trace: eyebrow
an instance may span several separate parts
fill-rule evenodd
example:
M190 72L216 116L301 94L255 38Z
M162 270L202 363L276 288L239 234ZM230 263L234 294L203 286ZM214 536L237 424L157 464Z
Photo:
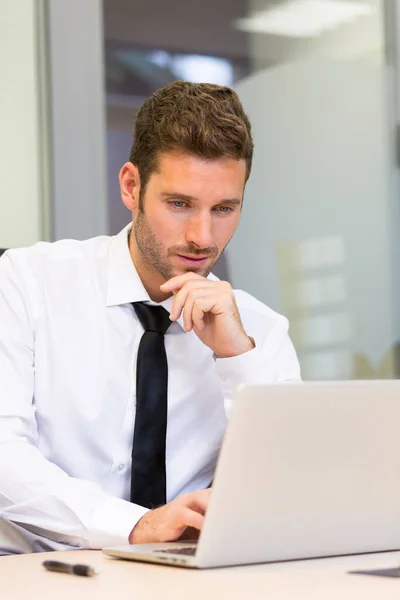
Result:
M194 197L180 193L172 192L162 192L161 196L166 197L172 197L180 200L187 201L197 201ZM221 204L240 205L242 204L242 200L237 198L228 198L230 199L225 199L218 202L217 204Z

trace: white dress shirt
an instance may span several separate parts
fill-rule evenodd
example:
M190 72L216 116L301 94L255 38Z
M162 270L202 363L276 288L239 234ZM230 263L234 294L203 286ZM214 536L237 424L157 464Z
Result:
M87 548L126 543L133 527L147 509L129 502L132 442L136 401L136 355L143 331L131 302L150 300L130 257L127 238L130 226L115 237L103 236L85 241L64 240L51 244L41 242L32 247L7 251L0 260L0 518L55 543ZM240 382L280 382L300 379L299 363L288 335L288 321L243 291L234 291L245 331L255 339L256 348L238 357L217 359L193 332L184 332L182 319L172 324L164 338L169 368L168 391L168 419L166 447L167 501L184 493L206 488L212 480L234 390ZM172 298L161 304L170 311ZM6 545L0 531L0 547Z

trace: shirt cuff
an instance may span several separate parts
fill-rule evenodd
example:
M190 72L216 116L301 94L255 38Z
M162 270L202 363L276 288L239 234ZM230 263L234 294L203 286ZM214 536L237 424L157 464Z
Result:
M106 499L98 509L94 513L87 529L87 538L90 549L98 549L105 546L120 545L125 545L129 544L129 536L133 528L143 515L147 513L149 509L115 497L111 497Z
M223 391L226 392L235 389L239 384L244 383L254 384L266 381L266 362L265 357L257 346L244 354L228 358L216 358L215 364L217 373L220 379Z

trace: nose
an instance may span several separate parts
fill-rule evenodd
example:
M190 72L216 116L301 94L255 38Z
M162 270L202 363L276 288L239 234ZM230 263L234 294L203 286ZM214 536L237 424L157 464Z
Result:
M208 211L204 213L200 211L190 219L187 224L186 235L186 242L191 243L201 248L206 248L213 246L212 227L212 217Z

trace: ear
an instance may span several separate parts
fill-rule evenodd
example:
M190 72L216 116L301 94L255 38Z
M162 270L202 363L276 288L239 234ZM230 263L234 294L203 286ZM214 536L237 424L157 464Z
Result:
M121 197L124 204L130 211L136 211L139 205L140 183L140 178L138 169L132 162L127 162L122 167L119 173L119 181L121 193Z

